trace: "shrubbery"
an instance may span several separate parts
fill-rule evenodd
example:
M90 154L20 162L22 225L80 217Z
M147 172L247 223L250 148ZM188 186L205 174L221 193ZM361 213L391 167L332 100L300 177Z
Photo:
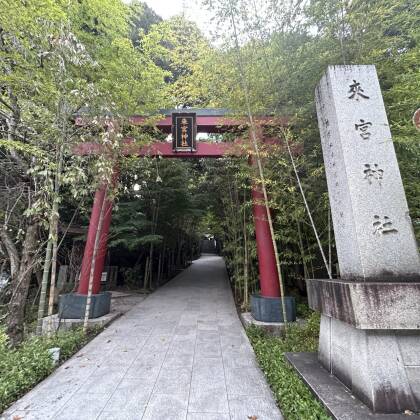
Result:
M280 338L267 335L259 327L252 327L247 330L248 335L253 346L258 361L273 391L284 416L288 420L326 420L330 418L321 405L314 397L295 371L290 366L284 357L284 352L307 352L317 351L319 331L319 317L318 313L312 313L307 320L306 324L302 326L290 326L286 337Z
M60 347L60 361L67 359L88 341L89 337L85 335L81 329L76 329L70 331L60 332L50 337L32 337L23 342L19 347L13 348L9 347L7 336L4 332L0 330L0 413L3 411L14 401L51 373L54 369L53 361L47 349L55 347Z

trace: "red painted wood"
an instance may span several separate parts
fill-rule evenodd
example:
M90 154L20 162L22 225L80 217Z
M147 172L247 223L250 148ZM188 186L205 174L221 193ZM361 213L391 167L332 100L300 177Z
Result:
M112 218L112 214L113 202L107 198L106 200L104 211L104 218L98 246L93 279L93 289L92 293L95 294L99 293L101 289L101 283L102 273L104 270L105 262L107 251L108 236Z
M139 146L134 143L132 139L124 139L125 145L122 153L127 156L148 156L152 157L157 156L177 158L218 158L227 155L238 156L243 153L239 144L233 143L223 143L201 142L197 142L197 149L193 152L174 152L172 149L172 142L156 142L146 146ZM93 155L100 154L102 149L101 145L94 143L79 143L73 150L76 155Z
M88 295L89 281L91 267L91 261L92 263L96 236L102 207L106 192L106 187L104 186L97 190L95 194L90 220L87 237L81 269L78 291L79 294Z
M190 152L175 152L172 148L172 142L157 142L134 151L135 156L157 156L177 158L219 158L225 155L238 155L240 152L234 144L228 143L221 143L199 142L196 143L196 151Z
M246 123L245 119L236 119L219 116L197 116L197 132L216 133L224 132L228 129L233 127L237 127ZM156 123L156 128L165 133L171 133L172 127L172 116L167 116L161 120ZM133 116L128 120L134 125L140 125L145 124L148 118L141 116Z
M221 116L197 116L197 131L204 133L221 133L233 128L239 129L242 125L245 129L249 124L248 119L244 117L242 118L237 118ZM283 117L258 117L254 118L254 122L265 125L282 126L287 125L288 119ZM156 122L155 127L165 133L171 133L172 127L172 116L165 116L163 119ZM128 121L134 125L144 125L150 117L138 116L131 116ZM75 120L75 124L81 126L89 124L91 118L77 117Z
M264 196L261 187L255 186L252 191L253 205L253 211L256 239L259 268L261 295L265 297L280 297L280 290L276 263L267 214L265 205L260 203L264 203Z
M237 139L233 142L227 143L220 143L197 141L197 150L194 152L174 152L172 149L172 143L159 141L146 146L139 146L135 144L133 139L127 138L123 140L125 144L123 150L123 154L127 156L148 156L153 157L157 156L173 158L218 158L224 156L240 156L252 152L252 147L249 143L241 139ZM74 154L83 156L86 155L95 155L101 153L102 146L95 143L79 143L73 150ZM277 150L279 153L285 149L280 138L265 138L263 142L266 145L273 146L273 152ZM301 145L291 145L292 153L297 155L301 153L302 149Z

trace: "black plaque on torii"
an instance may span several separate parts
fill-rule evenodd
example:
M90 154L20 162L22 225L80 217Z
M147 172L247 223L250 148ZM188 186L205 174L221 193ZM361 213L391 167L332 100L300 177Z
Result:
M181 112L179 113L172 113L172 134L173 150L177 152L191 152L196 151L196 140L197 130L196 113L188 112Z

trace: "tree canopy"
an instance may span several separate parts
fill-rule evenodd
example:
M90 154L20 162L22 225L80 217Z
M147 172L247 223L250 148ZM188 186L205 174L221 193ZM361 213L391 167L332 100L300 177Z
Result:
M164 20L142 1L100 0L69 1L65 0L0 0L0 272L12 277L0 301L9 334L19 340L22 336L27 298L41 299L41 316L50 269L69 262L79 238L65 236L66 229L73 224L86 229L94 190L105 181L110 181L117 166L121 181L112 193L116 203L110 237L110 263L121 266L122 280L136 287L153 289L196 256L200 237L209 233L220 239L237 300L246 307L249 294L259 288L250 190L259 177L245 158L195 161L126 158L122 152L123 137L131 137L140 144L166 139L153 125L159 111L165 108L224 107L241 116L248 114L288 117L287 133L277 128L266 135L288 139L303 152L295 156L298 174L332 272L337 275L333 235L314 101L314 89L328 64L373 64L377 67L415 231L420 239L420 137L412 123L412 116L420 102L420 3L414 0L228 0L203 0L202 5L213 16L212 27L215 39L209 40L195 23L180 15ZM273 154L262 150L266 178L282 270L290 292L305 295L303 280L308 275L325 275L325 269L288 154L282 149ZM74 145L93 141L108 151L102 155L82 157L73 154ZM206 141L230 141L237 136L247 137L246 126L239 132L209 137ZM131 115L152 116L146 126L134 127L128 123ZM107 130L104 120L119 122L116 132ZM75 124L76 115L86 119L84 126Z

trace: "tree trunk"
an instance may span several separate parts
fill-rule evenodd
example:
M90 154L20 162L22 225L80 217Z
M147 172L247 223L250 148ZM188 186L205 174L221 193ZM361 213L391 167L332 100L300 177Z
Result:
M37 241L37 231L38 227L36 223L32 223L27 226L22 252L22 256L17 273L12 278L11 286L12 290L12 296L8 305L8 314L6 323L7 327L6 331L13 346L17 344L23 339L24 325L25 307L32 274L34 267L34 263Z
M148 266L149 274L149 289L153 290L153 283L152 285L153 279L153 267L154 247L153 242L150 246L149 257L149 268Z
M7 231L7 224L2 228L0 228L0 239L3 245L6 250L9 260L10 266L10 274L13 279L16 276L18 272L20 264L20 259L18 251L16 248L15 244L11 238Z
M163 251L160 251L159 254L158 262L157 275L156 286L158 287L160 286L161 276L162 257L162 255Z

